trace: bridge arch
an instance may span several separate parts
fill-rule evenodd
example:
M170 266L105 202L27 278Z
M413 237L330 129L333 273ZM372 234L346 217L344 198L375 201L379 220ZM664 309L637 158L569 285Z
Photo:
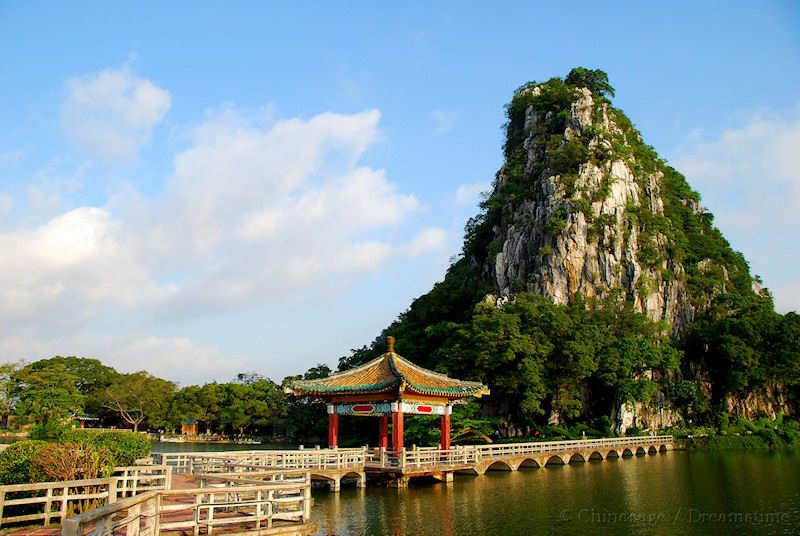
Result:
M625 458L627 457L631 457L634 455L633 451L629 448L624 448L622 452L621 457Z
M531 458L527 458L522 461L519 466L520 469L525 468L541 468L540 462L535 459Z
M510 463L504 460L496 460L489 465L486 470L489 471L513 471L514 469Z
M554 465L566 465L570 462L561 455L559 454L555 454L546 459L545 466Z
M653 455L657 454L658 452L658 450L656 446L654 445L650 445L648 449L648 454Z
M354 472L349 472L341 476L341 481L355 481L356 487L366 487L366 476L364 473Z
M587 462L582 453L574 453L570 455L569 456L568 463L573 463L577 462L584 463Z
M665 444L661 444L658 449L660 453L666 453L668 450L668 446Z
M593 451L589 456L587 461L602 461L604 458L601 452L597 451Z
M636 456L645 456L647 452L644 447L640 446L636 448Z
M611 449L606 455L606 460L611 459L617 459L621 457L621 455L619 451L615 449Z

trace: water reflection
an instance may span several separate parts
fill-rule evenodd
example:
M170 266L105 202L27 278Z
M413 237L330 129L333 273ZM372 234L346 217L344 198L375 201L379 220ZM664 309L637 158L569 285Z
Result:
M479 534L523 535L536 534L702 535L709 534L790 534L800 532L800 456L794 453L778 454L751 452L673 452L640 457L541 469L524 469L518 472L490 472L480 477L457 475L454 485L435 483L413 484L407 489L379 488L345 489L338 495L322 490L314 491L316 503L311 514L321 527L319 535L399 535L408 534L453 536ZM756 513L781 513L767 522L758 520Z

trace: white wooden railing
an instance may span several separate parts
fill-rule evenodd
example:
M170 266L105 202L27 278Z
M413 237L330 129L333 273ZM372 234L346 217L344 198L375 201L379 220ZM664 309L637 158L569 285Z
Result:
M642 436L578 440L520 443L480 445L475 447L483 458L511 457L532 454L542 454L554 452L594 450L599 449L624 447L628 446L655 445L672 443L673 439L671 435L663 435L659 436Z
M182 490L153 491L119 501L65 520L62 525L62 536L111 536L115 534L132 534L142 536L154 536L167 531L185 531L191 534L211 534L217 530L263 534L267 530L293 526L298 528L310 523L311 489L310 475L306 474L302 478L283 481L268 482L252 485L242 482L229 482L223 487L211 487Z
M171 466L176 473L210 473L258 470L271 468L284 470L297 469L316 469L321 470L364 466L367 454L367 447L354 448L278 450L236 451L218 452L164 453L154 455L154 461Z
M214 453L206 451L200 452L181 452L159 453L152 453L153 463L157 464L170 466L175 474L193 473L193 461L197 458L207 457L212 456L228 458L242 457L259 451L229 451Z
M170 489L172 477L172 468L164 465L137 465L135 466L128 466L116 467L112 475L117 482L117 496L122 498L136 495L148 491Z
M46 525L64 519L75 511L80 511L100 505L114 503L120 498L135 495L143 491L167 489L170 485L171 474L170 467L152 465L117 467L110 478L89 479L0 486L0 527L11 524L40 522Z
M533 456L550 453L575 452L583 452L593 450L616 449L632 446L658 446L672 443L673 439L671 435L598 439L498 444L455 446L448 450L444 450L431 447L404 449L400 451L388 451L380 449L372 452L368 457L367 463L373 465L402 468L410 467L419 468L438 466L474 465L486 460L493 460L526 456Z
M367 465L385 467L422 467L436 465L466 465L479 463L483 460L570 451L584 451L594 449L612 449L630 446L672 444L673 438L669 435L576 440L455 446L447 451L432 447L405 449L396 452L365 447L355 448L238 451L211 453L173 453L157 455L156 460L175 468L176 472L197 473L227 473L261 471L269 469L282 470L332 470L352 468L363 468Z

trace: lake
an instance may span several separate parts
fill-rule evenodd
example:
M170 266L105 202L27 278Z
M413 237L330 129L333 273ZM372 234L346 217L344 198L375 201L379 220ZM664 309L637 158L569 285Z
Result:
M752 450L697 450L672 452L658 455L509 472L490 472L480 477L456 475L454 484L414 483L406 489L372 487L361 489L343 487L338 495L323 489L315 489L312 517L320 526L319 535L357 536L364 535L539 535L582 535L595 534L618 535L763 535L800 534L800 451L771 452ZM154 451L186 451L283 448L287 445L252 445L169 443L154 445Z

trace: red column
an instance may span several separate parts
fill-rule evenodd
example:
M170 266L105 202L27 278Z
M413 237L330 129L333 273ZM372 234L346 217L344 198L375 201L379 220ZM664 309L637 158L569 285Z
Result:
M338 414L334 413L329 413L328 443L330 448L336 447L338 444Z
M440 445L442 450L450 450L450 414L446 414L441 416L440 420L441 436L441 441Z
M392 413L392 451L401 451L404 445L403 432L403 414L400 410Z
M379 422L378 448L388 449L388 415L380 415Z

